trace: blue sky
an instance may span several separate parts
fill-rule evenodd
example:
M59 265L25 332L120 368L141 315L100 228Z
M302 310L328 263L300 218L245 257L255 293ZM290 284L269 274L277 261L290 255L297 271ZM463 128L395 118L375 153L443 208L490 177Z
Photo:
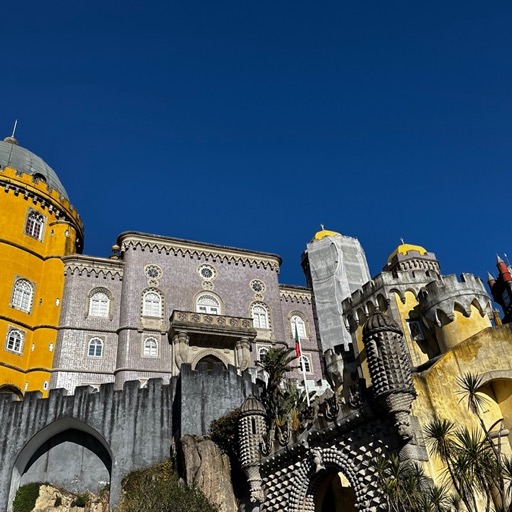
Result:
M277 253L283 257L282 282L304 284L299 255L320 225L360 239L374 276L400 241L422 245L438 255L443 273L494 271L495 253L512 255L510 209L512 50L512 4L508 2L408 2L203 1L43 2L30 0L3 6L3 44L0 125L6 137L15 118L19 120L17 135L21 145L40 155L56 170L86 226L85 253L106 257L119 232L134 230Z

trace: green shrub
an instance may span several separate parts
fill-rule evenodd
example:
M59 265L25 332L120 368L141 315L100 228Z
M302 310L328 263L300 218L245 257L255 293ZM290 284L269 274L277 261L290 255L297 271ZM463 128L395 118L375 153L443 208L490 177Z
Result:
M35 504L37 499L39 495L39 489L42 484L37 482L29 483L20 487L17 491L13 504L13 512L31 512L35 508Z
M170 460L157 465L130 473L122 482L123 494L121 502L115 512L218 512L218 508L209 502L202 492L194 487L189 487L179 480L178 475L174 472Z
M86 505L88 500L87 496L79 495L72 501L71 506L72 507L77 507L84 508Z
M232 454L236 452L238 445L238 420L240 416L241 409L237 408L218 419L213 421L210 426L210 438L226 453Z

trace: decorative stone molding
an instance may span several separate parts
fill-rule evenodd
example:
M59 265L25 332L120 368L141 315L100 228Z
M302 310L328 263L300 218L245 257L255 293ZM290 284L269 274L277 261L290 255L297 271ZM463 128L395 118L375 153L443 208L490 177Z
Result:
M118 240L122 252L129 250L136 250L154 252L161 254L186 257L200 261L211 262L218 262L251 267L268 269L278 273L281 261L279 256L268 253L262 253L254 251L249 251L221 246L172 238L168 238L154 235L145 235L142 233L127 233L120 236Z
M121 261L112 260L110 259L96 258L74 255L62 258L64 263L64 274L74 276L74 275L115 280L121 281L123 278L124 263Z
M306 304L310 305L312 300L312 292L305 288L301 289L281 286L280 289L280 297L281 301L294 303L301 304Z

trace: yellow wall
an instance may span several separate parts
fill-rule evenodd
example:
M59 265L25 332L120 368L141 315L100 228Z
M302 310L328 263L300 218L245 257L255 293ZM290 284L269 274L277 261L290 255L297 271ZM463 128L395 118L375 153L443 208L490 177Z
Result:
M413 376L417 397L413 404L413 414L419 419L422 429L434 418L451 420L459 427L479 428L478 419L467 409L467 403L462 395L457 392L461 389L458 378L468 372L481 376L488 383L482 389L490 399L482 414L487 429L503 416L510 418L512 383L512 324L502 326L490 327L464 341L442 356L429 370ZM433 456L425 469L438 483L442 482L442 466ZM510 453L509 439L504 439L502 447L504 454ZM506 419L505 427L509 424L510 419Z
M17 176L14 170L7 168L0 172L0 182L2 198L0 202L0 281L3 285L0 289L0 386L9 385L23 391L41 390L46 397L47 391L43 389L44 381L49 382L56 340L64 282L64 268L61 257L75 252L77 237L82 237L82 225L77 213L65 199L61 198L56 191L50 191L43 182L35 183L30 175ZM33 303L29 313L11 307L13 286L17 278L26 278L35 287ZM25 233L25 222L30 209L41 213L45 219L42 239L38 240ZM6 350L6 339L9 328L18 328L26 334L21 355ZM17 187L18 193L11 188L6 191L9 185ZM53 342L53 352L48 349Z
M462 311L455 309L453 321L444 320L448 323L442 322L442 326L436 328L438 338L443 351L447 351L457 345L460 341L465 340L484 329L491 326L490 320L485 314L482 316L477 308L472 305L470 306L471 314L467 318Z

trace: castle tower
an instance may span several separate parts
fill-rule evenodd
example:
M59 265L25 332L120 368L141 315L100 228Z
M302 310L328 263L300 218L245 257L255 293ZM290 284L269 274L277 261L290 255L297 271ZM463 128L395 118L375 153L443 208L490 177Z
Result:
M440 346L441 352L445 352L483 329L491 326L492 309L490 299L480 278L470 274L461 274L460 282L455 275L444 276L440 279L429 283L418 293L418 297L422 317L426 320L430 327L434 327L437 339Z
M307 284L313 290L316 318L321 345L324 354L329 351L334 352L335 347L342 344L347 349L352 340L346 328L343 318L342 301L371 279L364 251L360 243L356 238L348 237L332 231L326 230L322 228L307 245L307 249L302 256L302 266L306 276Z
M409 440L412 436L409 417L415 393L412 381L411 366L405 345L402 331L396 322L389 316L378 311L369 317L363 329L363 340L367 353L368 363L374 395L377 401L381 402L394 417L401 436Z
M488 284L491 290L494 301L498 303L502 308L504 313L503 324L512 322L512 281L511 268L497 255L497 264L498 274L497 279L490 275L489 274Z
M241 407L241 412L238 424L239 436L239 456L242 467L247 476L250 490L250 498L253 503L264 501L263 490L261 486L262 480L260 473L261 455L260 447L264 439L266 432L266 412L264 407L259 400L252 396L246 399Z
M81 251L83 236L82 222L70 203L66 192L55 172L41 158L20 146L14 137L9 137L0 142L0 183L4 193L0 206L0 301L0 339L2 344L0 362L0 392L16 394L19 398L25 391L39 390L46 396L49 384L61 307L64 281L64 266L60 257Z

